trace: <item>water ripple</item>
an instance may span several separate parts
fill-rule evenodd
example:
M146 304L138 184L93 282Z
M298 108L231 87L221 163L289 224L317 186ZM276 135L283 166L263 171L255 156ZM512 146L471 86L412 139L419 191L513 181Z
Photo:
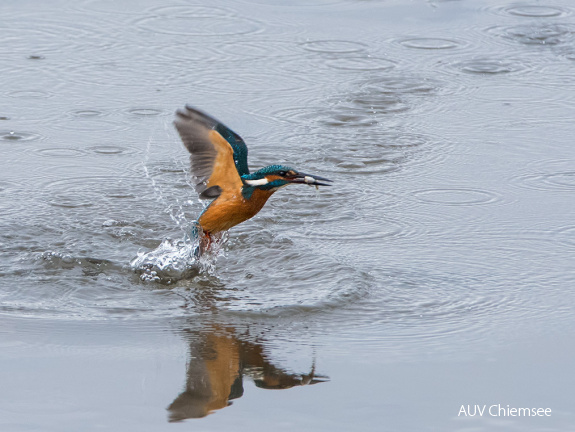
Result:
M273 7L291 7L295 8L308 7L321 7L341 3L345 0L294 0L289 2L273 2ZM252 3L264 6L270 6L270 2L267 0L241 0L247 3Z
M110 145L97 145L95 146L91 146L86 148L87 151L92 152L99 155L127 155L137 153L141 151L133 147L128 146Z
M325 54L343 54L358 53L367 49L367 45L363 43L359 42L344 40L315 40L313 41L308 41L301 44L302 47L307 51Z
M98 131L116 131L129 129L130 125L127 121L119 118L105 118L103 113L89 112L82 110L80 115L76 112L69 113L76 118L72 121L62 118L56 120L48 126L55 129L62 129L76 131Z
M530 172L512 177L511 183L523 188L546 191L571 191L575 190L575 171L572 160L546 160L531 164L528 168Z
M122 200L125 205L125 200L136 200L137 196L134 190L125 185L123 179L116 177L93 176L93 177L66 178L43 183L44 199L50 206L72 209L114 204L113 201Z
M500 198L496 193L489 191L480 189L462 188L439 188L437 189L429 189L417 190L413 192L413 197L422 202L440 204L444 205L463 206L486 204L490 204L499 200Z
M144 13L149 9L148 5L155 5L158 3L154 0L139 0L138 2L132 3L119 2L115 0L84 0L82 1L77 1L73 3L73 7L74 7L81 11L86 11L109 14L129 15L131 16Z
M301 124L303 126L321 123L338 126L344 126L347 124L354 126L369 126L377 122L371 117L366 118L364 110L350 108L339 110L330 110L323 106L301 106L297 107L283 108L279 110L275 110L268 113L269 117L282 121Z
M354 303L367 295L371 278L366 272L343 263L323 254L314 254L312 250L302 250L290 242L269 241L257 248L249 246L254 240L254 236L243 239L242 248L246 252L242 254L235 252L233 260L237 263L233 266L241 271L225 270L228 260L223 256L219 279L223 286L228 288L219 291L217 301L218 309L246 316L281 316L292 317L297 315L312 316L326 313ZM261 272L258 264L265 258L269 271ZM270 255L270 246L274 247L275 253ZM330 272L324 272L324 268L330 268ZM292 282L286 284L286 279ZM314 259L309 259L312 254Z
M386 143L372 136L340 137L341 146L338 151L325 155L325 152L320 148L317 153L323 153L322 162L326 162L329 166L333 166L330 171L342 173L365 174L383 173L397 170L405 157L405 155L398 147L394 148Z
M73 63L64 71L68 80L72 82L89 85L94 85L108 87L144 87L165 86L167 82L172 85L193 82L195 79L187 74L175 73L172 68L167 74L164 63L157 61L144 61L143 59L111 60L107 58L103 61L96 58L88 61Z
M24 53L29 56L32 45L34 52L33 56L38 59L47 53L76 52L86 49L93 40L102 39L100 23L94 24L84 19L71 19L64 21L61 16L57 20L39 19L36 14L22 14L22 8L11 8L17 15L11 17L7 15L3 17L5 25L3 42L0 52L4 50L8 53ZM20 24L26 22L26 27ZM72 34L76 37L68 37ZM3 12L9 10L5 8Z
M22 192L22 186L13 182L0 180L0 213L5 223L7 217L15 214L17 215L21 213L24 202ZM0 245L4 246L0 239Z
M388 70L397 66L397 62L384 58L365 55L367 56L341 57L326 61L326 64L330 67L335 69L351 71L355 72L360 71L379 71Z
M8 92L7 94L9 97L23 99L45 99L53 97L55 94L48 91L42 90L35 90L29 89L31 90L21 90Z
M10 130L12 131L0 131L0 141L9 141L7 142L16 141L31 141L43 139L42 135L35 133L21 132Z
M501 7L496 9L497 12L508 15L532 18L540 18L561 17L571 14L570 10L555 6L539 5L516 5L512 6Z
M554 239L562 244L567 246L571 248L575 248L575 226L565 226L567 227L562 227L554 231Z
M50 148L34 149L34 152L40 156L58 158L69 158L82 157L87 155L87 152L81 149L74 148L60 147L52 147Z
M411 238L421 235L424 231L423 226L404 217L400 220L382 216L377 220L363 220L359 223L351 224L349 219L341 221L322 221L321 226L317 224L302 231L293 231L289 233L293 238L310 239L315 239L321 241L332 241L342 244L350 244L347 242L359 241L366 245L372 243L380 244L383 241L391 241L394 239L410 237ZM357 214L354 219L358 219Z
M503 26L496 26L488 28L487 32L503 39L516 43L533 46L552 46L564 44L572 42L574 33L574 27L566 24L540 24L536 25L520 25L507 27Z
M435 79L405 76L407 74L403 74L400 76L388 76L369 79L361 86L362 92L370 94L376 94L380 93L387 94L412 94L416 95L423 94L428 94L436 92L443 84L439 81Z
M516 301L515 294L495 289L479 291L475 289L472 282L460 276L444 274L440 271L388 269L376 269L372 273L379 282L378 289L370 289L370 299L362 303L362 314L367 318L357 325L361 326L378 327L388 329L379 337L393 340L397 335L404 338L408 335L416 339L441 338L451 334L466 331L479 325L487 317L496 315ZM348 312L353 313L353 309Z
M264 26L256 20L238 15L231 10L211 6L190 5L186 6L168 6L147 10L148 16L135 20L134 24L142 30L149 32L185 36L223 36L242 35L261 32Z
M17 186L15 183L7 181L0 181L0 193L2 193L8 190L10 190L16 188Z
M476 57L474 58L453 63L454 67L466 73L488 75L505 74L519 72L527 69L527 66L523 60L512 60L508 58L504 59L497 59L486 57Z
M116 131L130 128L129 124L126 120L113 116L111 111L89 108L82 108L69 111L66 117L55 119L50 126L56 125L58 129L63 129L75 131Z
M275 59L292 57L300 55L300 51L295 43L289 41L263 38L258 36L257 40L249 41L242 39L231 40L224 43L213 45L214 53L221 57L229 59L230 57L244 60L248 58L265 61L271 58ZM182 52L181 47L177 47L173 54L179 59L188 58L186 52ZM192 60L197 59L197 54L188 57ZM170 47L166 48L170 53ZM163 49L162 55L165 53Z
M390 93L374 88L368 88L363 91L349 97L346 103L338 103L334 108L331 115L331 119L326 121L330 124L340 126L345 123L347 118L357 117L363 114L367 117L377 114L387 114L405 112L410 108L407 102L401 98L400 94Z
M349 90L341 94L330 97L327 104L314 106L310 104L302 106L291 107L267 112L266 117L308 125L316 125L320 127L343 127L351 129L375 126L384 121L389 122L390 116L403 113L418 105L415 98L432 95L444 86L439 80L401 75L393 76L380 76L348 83Z
M395 171L405 164L437 162L441 158L445 158L446 152L440 150L445 146L438 137L403 131L383 131L367 129L356 131L346 129L329 133L323 132L289 135L283 138L292 148L300 149L300 156L297 163L320 173L334 170L343 174L359 175L364 174L387 173ZM338 151L333 151L334 142L338 143ZM358 194L357 190L350 190L349 193ZM331 193L327 190L321 193ZM338 185L338 189L344 186Z
M127 113L134 116L141 117L153 117L157 116L168 115L169 114L165 111L161 109L145 107L141 107L139 108L131 108L126 110Z
M88 118L95 117L101 117L106 115L106 113L102 111L93 109L77 109L79 110L74 110L69 112L70 115L74 117Z
M575 190L575 171L571 171L550 173L529 174L520 176L514 179L514 181L518 182L522 187L539 190Z
M311 74L302 74L300 69L286 75L285 64L283 69L274 65L269 65L269 61L265 60L266 65L255 63L250 65L249 69L231 71L224 67L210 74L197 77L194 81L194 85L208 94L216 93L221 94L238 94L242 95L248 92L254 96L261 96L262 101L269 100L269 91L264 89L273 88L274 94L283 93L292 94L296 101L304 99L305 95L311 93L317 83ZM258 71L265 67L265 75Z
M396 40L396 42L406 47L415 49L432 50L444 50L458 48L463 46L466 44L464 42L456 40L440 38L421 37L412 38L402 39Z
M123 266L112 261L89 257L78 257L65 252L50 250L34 254L15 264L15 274L24 271L35 284L15 284L7 289L0 308L1 313L15 314L20 317L29 316L36 318L43 318L88 321L95 320L107 320L114 318L141 320L145 318L162 318L182 314L182 298L163 290L151 291L135 289L133 285L126 284ZM93 289L94 280L105 278L109 283L99 285L98 289ZM50 282L58 279L58 283ZM38 290L39 285L44 289Z

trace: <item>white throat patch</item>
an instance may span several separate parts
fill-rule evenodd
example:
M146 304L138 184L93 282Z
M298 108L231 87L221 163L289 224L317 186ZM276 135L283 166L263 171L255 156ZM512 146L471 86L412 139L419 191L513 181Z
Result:
M250 185L251 186L260 186L265 185L269 183L269 181L264 176L264 178L256 180L244 180L246 184Z

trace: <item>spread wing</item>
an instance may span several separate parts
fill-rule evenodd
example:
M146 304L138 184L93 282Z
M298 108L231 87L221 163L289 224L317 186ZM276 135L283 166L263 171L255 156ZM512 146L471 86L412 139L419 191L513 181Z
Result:
M184 144L190 153L192 175L197 179L196 189L201 198L215 198L226 192L236 192L242 189L243 183L240 176L249 173L247 162L247 147L242 138L230 129L215 119L187 105L184 109L177 110L174 124Z

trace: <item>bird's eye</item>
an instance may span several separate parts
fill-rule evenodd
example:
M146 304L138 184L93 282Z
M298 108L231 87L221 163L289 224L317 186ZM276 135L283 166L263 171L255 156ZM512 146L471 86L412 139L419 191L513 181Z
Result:
M287 175L286 171L280 171L279 170L278 175L283 177Z

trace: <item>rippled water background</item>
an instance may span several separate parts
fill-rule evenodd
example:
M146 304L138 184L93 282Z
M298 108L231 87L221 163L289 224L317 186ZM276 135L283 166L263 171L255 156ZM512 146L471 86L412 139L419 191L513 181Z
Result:
M185 1L8 1L0 3L0 146L2 157L0 180L0 426L3 431L82 431L261 430L566 431L575 425L573 378L575 210L575 85L575 7L567 0L519 2L495 1L219 1L202 4ZM251 168L280 162L336 180L332 188L289 187L278 192L256 218L233 229L218 256L196 266L183 279L179 264L187 259L184 238L202 207L189 183L188 157L171 124L174 110L186 103L207 110L243 136L249 146ZM243 384L231 404L201 419L188 398L190 382L215 356L236 366L241 357ZM462 404L552 408L551 418L457 417ZM304 384L315 373L317 384L278 391L262 389L260 377L271 367L275 373ZM138 256L168 264L156 274L130 263Z

